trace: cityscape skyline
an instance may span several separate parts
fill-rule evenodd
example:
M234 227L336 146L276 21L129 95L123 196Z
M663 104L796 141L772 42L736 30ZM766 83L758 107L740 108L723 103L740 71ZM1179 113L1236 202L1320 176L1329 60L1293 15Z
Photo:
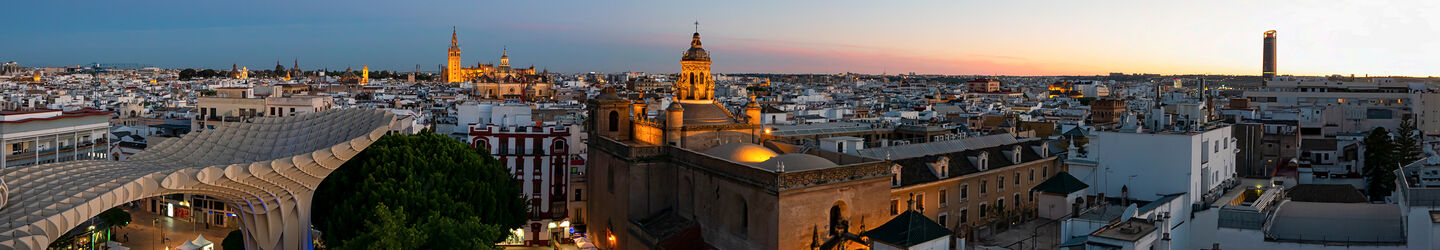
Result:
M349 4L260 2L243 5L224 3L187 3L167 1L136 3L96 2L92 4L26 2L0 12L18 20L46 20L1 31L13 48L30 48L0 55L0 60L47 66L72 65L93 62L133 62L169 68L224 68L234 63L264 69L271 62L299 59L302 69L338 69L368 64L378 70L412 71L418 63L422 71L436 71L444 61L446 31L454 25L459 31L460 46L470 51L468 64L497 61L503 47L509 49L518 65L547 65L552 72L675 72L673 53L684 49L682 42L696 19L714 49L727 52L725 60L743 62L716 68L717 73L891 73L1006 75L1090 75L1117 72L1135 73L1260 75L1254 70L1262 49L1257 40L1266 29L1284 33L1278 53L1280 75L1319 75L1342 74L1414 76L1440 75L1420 65L1440 63L1440 38L1426 35L1440 30L1440 19L1421 16L1429 10L1440 10L1440 4L1399 1L1342 3L1163 3L1116 1L1107 4L1055 3L1043 8L1005 3L851 3L827 5L742 3L699 8L699 4L626 2L548 4L507 2L495 7L484 3L446 2L405 3L367 2ZM476 15L472 9L512 9ZM64 12L78 18L55 19L52 14ZM1195 11L1167 12L1176 8Z

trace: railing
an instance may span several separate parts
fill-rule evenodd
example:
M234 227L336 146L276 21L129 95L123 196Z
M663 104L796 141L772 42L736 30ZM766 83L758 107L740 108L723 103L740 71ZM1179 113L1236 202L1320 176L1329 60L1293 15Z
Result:
M819 169L797 172L786 172L780 174L779 187L781 190L807 187L832 183L863 179L867 178L884 176L889 174L889 168L881 161L854 164L831 168L823 169Z
M55 154L57 150L52 149L38 151L34 150L28 150L16 152L12 152L12 154L6 156L6 160L24 160L36 157L37 155L42 156L47 156ZM89 149L99 147L106 147L106 144L95 144L97 145L82 146L77 149L70 147L66 147L59 150L59 153L70 153L85 149Z

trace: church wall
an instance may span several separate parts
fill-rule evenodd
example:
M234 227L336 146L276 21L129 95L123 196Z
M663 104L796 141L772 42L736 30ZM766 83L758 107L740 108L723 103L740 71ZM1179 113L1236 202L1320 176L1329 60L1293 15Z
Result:
M817 230L821 242L828 238L828 230L830 223L830 209L835 206L840 206L842 218L850 220L849 232L859 234L861 226L872 229L886 222L889 216L886 212L889 195L889 185L888 176L861 180L842 182L834 184L784 191L780 194L779 205L776 210L779 211L778 225L786 225L784 229L777 232L777 236L780 240L777 245L778 249L808 249ZM851 245L852 249L860 245Z
M629 181L625 181L624 177L629 175L629 164L622 159L602 150L588 150L588 164L587 168L592 174L587 180L586 190L590 191L587 205L590 209L586 211L587 215L588 232L601 248L608 249L628 249L624 241L608 242L607 238L612 235L622 239L632 239L625 230L629 220L627 216L629 208Z
M662 128L639 123L638 122L633 125L634 133L634 139L637 141L653 145L663 145L664 132Z
M707 242L721 249L775 249L777 245L779 224L778 197L767 189L737 181L729 177L717 175L711 172L691 169L686 172L691 175L680 178L680 183L690 181L694 184L693 195L690 199L681 198L681 202L690 202L694 212L692 218L702 226L703 236Z

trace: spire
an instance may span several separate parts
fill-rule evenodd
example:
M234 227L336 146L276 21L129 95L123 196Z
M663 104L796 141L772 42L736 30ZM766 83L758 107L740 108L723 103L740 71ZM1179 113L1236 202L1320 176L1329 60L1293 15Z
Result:
M452 26L452 41L451 46L454 47L458 47L458 39L457 32L455 26Z

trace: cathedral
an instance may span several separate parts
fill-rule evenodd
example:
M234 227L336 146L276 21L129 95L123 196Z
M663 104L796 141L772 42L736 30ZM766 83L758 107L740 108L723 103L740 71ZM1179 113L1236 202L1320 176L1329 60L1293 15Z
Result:
M458 36L456 31L452 29L452 41L447 53L447 64L442 70L443 81L449 83L473 83L473 89L472 96L484 100L496 100L517 99L530 101L554 98L554 85L547 71L537 72L533 65L526 68L513 68L510 64L507 50L502 51L499 65L477 63L472 67L462 67L461 50L458 44Z
M586 106L590 115L587 126L590 133L587 170L588 203L581 220L590 238L602 249L844 249L864 246L842 238L865 228L878 226L888 217L884 213L890 186L887 161L809 148L765 139L767 135L761 123L761 109L754 100L739 109L744 113L736 114L714 100L715 81L710 72L711 58L697 31L680 59L681 73L674 85L673 98L662 111L652 116L645 111L651 103L623 98L612 88L607 88Z

